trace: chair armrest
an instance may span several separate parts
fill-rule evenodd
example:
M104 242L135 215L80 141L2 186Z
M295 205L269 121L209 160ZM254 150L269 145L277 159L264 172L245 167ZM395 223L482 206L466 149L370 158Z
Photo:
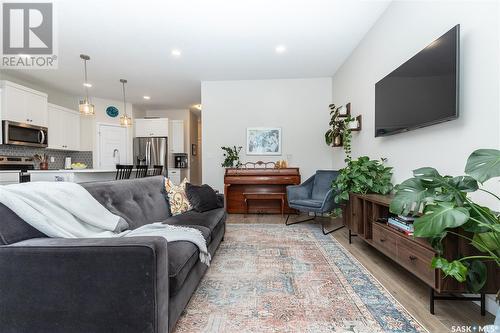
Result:
M336 203L335 202L335 198L339 193L339 191L334 189L330 189L327 193L324 200L323 199L322 207L321 211L326 213L332 211L336 208L340 207L340 205Z
M0 332L168 332L168 260L166 239L159 237L129 237L124 238L74 239L42 238L29 240L0 247Z
M291 185L286 187L288 201L300 199L307 199L311 197L313 183L314 181L314 176L309 177L306 181L299 185Z

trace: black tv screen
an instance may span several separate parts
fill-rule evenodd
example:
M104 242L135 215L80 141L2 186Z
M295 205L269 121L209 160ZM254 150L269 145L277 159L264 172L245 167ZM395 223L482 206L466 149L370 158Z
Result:
M430 44L425 48L402 65L375 84L375 137L386 136L454 119L458 118L459 113L458 106L459 37L459 24Z

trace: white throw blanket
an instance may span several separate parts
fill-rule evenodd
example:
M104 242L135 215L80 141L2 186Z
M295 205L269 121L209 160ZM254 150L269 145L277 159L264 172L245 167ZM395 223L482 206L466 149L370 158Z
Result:
M0 186L0 202L17 214L21 218L36 229L50 237L73 238L94 238L148 236L162 236L169 242L178 241L190 241L199 248L201 261L209 266L211 258L208 252L206 242L201 232L194 228L174 226L160 223L147 224L134 230L128 230L128 223L121 217L111 213L103 206L86 190L81 186L75 183L65 182L32 182L26 183Z

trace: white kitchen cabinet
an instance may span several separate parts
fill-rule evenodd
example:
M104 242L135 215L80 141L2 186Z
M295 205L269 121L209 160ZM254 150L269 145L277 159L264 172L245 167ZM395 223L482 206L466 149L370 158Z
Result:
M48 147L53 149L64 150L80 150L80 117L79 112L52 104L48 104Z
M0 107L2 120L7 120L34 125L46 127L48 123L47 98L47 94L35 90L7 81L1 81L0 85L1 89L1 105Z
M174 184L179 185L183 179L184 181L185 177L189 181L188 173L188 169L185 169L173 168L168 170L168 177Z
M135 119L135 137L168 137L168 131L169 123L168 118L158 118L144 119Z
M184 121L182 120L171 120L171 147L170 149L171 153L185 153L184 144Z

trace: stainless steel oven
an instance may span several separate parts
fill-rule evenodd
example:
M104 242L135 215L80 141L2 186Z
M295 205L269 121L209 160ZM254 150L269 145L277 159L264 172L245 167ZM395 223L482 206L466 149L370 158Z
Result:
M18 145L36 147L44 147L44 148L48 146L48 129L44 127L10 121L3 121L3 144Z

